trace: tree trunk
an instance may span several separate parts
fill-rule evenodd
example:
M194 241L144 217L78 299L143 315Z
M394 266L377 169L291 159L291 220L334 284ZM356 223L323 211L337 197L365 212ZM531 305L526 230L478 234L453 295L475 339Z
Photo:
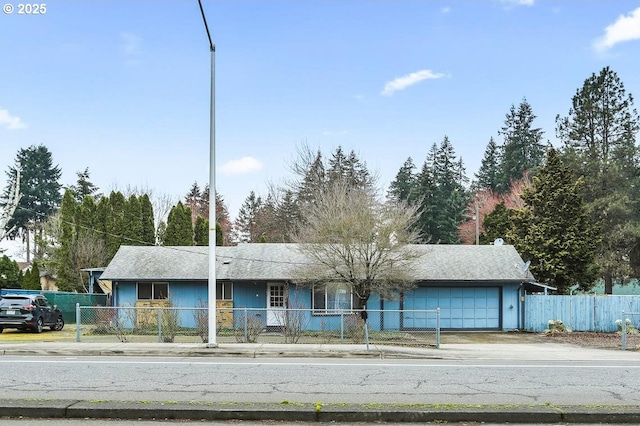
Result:
M31 257L30 236L30 232L28 227L25 228L26 236L26 263L30 265Z
M604 290L605 294L610 295L612 294L613 282L613 278L611 273L605 273L604 278L604 285L605 283Z

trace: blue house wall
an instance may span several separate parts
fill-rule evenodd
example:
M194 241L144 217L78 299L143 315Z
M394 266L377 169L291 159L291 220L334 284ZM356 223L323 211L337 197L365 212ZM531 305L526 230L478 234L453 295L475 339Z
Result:
M473 307L475 297L488 300L491 304L487 309L497 310L499 317L497 322L488 324L487 329L499 329L506 330L522 328L521 320L520 285L516 283L491 283L477 284L445 283L420 287L388 300L383 300L376 294L371 296L367 303L369 327L373 330L391 330L435 328L435 316L419 310L441 308L441 327L445 329L474 328L482 328L484 318L473 318L479 312L485 312L482 306L476 311L467 308L465 323L452 321L449 307L438 306L438 300L433 297L433 289L443 289L442 294L452 294L464 287L478 290L477 294L470 290L466 291L460 303L468 303ZM289 285L289 307L305 309L303 321L307 330L319 330L339 329L341 322L352 320L333 313L315 314L311 311L312 305L312 291L309 287ZM233 286L233 308L237 311L243 308L255 310L254 314L266 316L267 300L267 282L235 282ZM170 281L169 286L169 296L174 306L188 308L198 307L207 303L208 297L207 281ZM136 306L137 298L137 282L121 281L114 286L115 305L121 307ZM180 311L180 325L186 327L195 327L195 321L192 310ZM240 314L234 316L234 322L241 318ZM465 310L464 306L460 306L460 310ZM471 327L463 326L472 323Z

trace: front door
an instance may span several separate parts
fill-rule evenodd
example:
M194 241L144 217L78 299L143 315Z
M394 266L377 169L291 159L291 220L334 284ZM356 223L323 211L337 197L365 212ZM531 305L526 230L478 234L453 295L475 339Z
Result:
M267 326L283 326L283 321L282 321L285 308L285 289L283 284L273 283L268 283L267 306Z

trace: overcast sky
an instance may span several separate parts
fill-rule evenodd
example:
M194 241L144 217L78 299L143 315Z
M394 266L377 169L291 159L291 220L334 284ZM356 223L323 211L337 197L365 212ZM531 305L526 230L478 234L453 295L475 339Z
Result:
M288 173L288 167L303 142L328 154L338 146L356 151L386 186L409 156L420 166L432 144L448 136L472 177L478 168L488 140L497 136L509 107L527 97L548 140L555 144L555 114L567 115L572 96L588 76L608 65L620 76L628 92L640 95L640 1L533 1L305 0L203 1L216 47L216 184L233 217L251 189L265 196L268 181L280 182ZM17 0L4 0L16 10L0 14L0 182L6 186L5 170L12 165L18 150L34 144L45 144L63 171L62 184L74 184L77 172L89 168L92 180L104 192L138 186L182 198L194 181L204 187L209 177L209 115L210 55L197 0L48 0L43 15L21 14Z

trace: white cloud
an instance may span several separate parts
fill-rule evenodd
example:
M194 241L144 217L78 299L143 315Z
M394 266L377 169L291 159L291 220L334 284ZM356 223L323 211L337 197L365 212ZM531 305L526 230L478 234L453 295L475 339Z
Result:
M12 116L7 109L0 109L0 126L3 126L10 130L23 129L27 128L26 124L24 124L20 118L16 116Z
M450 13L452 9L450 8L452 7L442 7L440 10L442 14L446 14Z
M627 15L620 15L616 21L605 28L605 34L594 42L593 47L600 52L608 49L621 42L640 39L640 6Z
M130 55L135 54L140 52L142 39L138 36L130 32L121 32L119 36L122 43L122 49L125 54Z
M263 164L258 160L252 157L247 156L241 158L237 160L231 160L227 162L221 166L221 172L226 175L237 175L250 173L258 171L263 168Z
M418 83L421 81L429 79L438 79L444 77L445 74L431 72L433 71L427 69L418 71L395 79L386 83L381 95L389 96L398 91L404 90L408 87Z

